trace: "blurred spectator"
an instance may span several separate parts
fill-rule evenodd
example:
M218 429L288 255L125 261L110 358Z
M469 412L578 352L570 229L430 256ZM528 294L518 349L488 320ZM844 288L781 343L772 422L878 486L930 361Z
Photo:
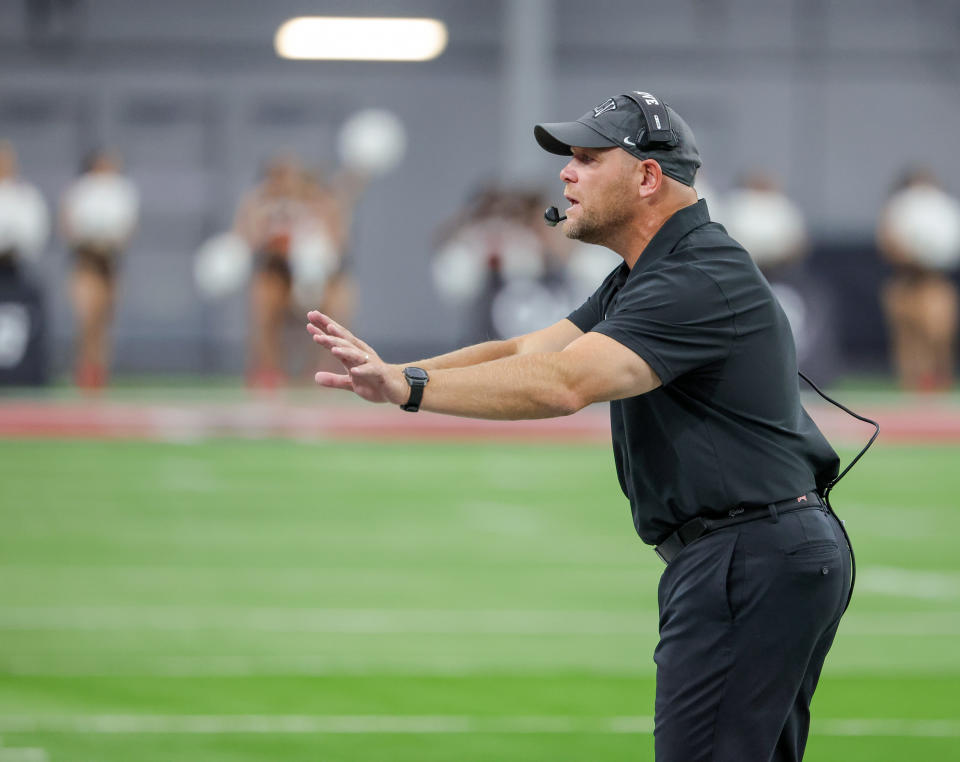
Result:
M254 252L253 277L250 290L249 367L248 381L252 386L270 388L282 385L287 377L287 357L284 330L295 308L316 307L346 325L351 322L354 301L352 282L345 268L345 256L353 209L362 187L359 175L344 173L326 183L318 173L309 173L295 156L277 156L266 164L261 182L242 199L236 215L235 231Z
M432 267L433 281L442 300L461 311L467 321L460 340L474 341L518 335L548 325L565 316L592 292L598 282L617 265L617 257L605 249L568 240L559 230L546 226L543 215L548 202L540 193L488 186L476 192L454 219L441 228L437 250Z
M797 351L798 365L821 381L826 381L836 367L837 343L833 319L836 314L829 289L819 282L805 262L808 251L808 234L802 211L781 189L775 179L766 172L755 170L745 175L737 188L710 206L712 218L722 223L732 237L746 249L769 282L790 323Z
M948 389L952 384L958 315L958 290L947 273L960 263L960 203L945 192L931 171L920 169L907 171L895 188L882 213L877 234L880 251L893 268L893 274L884 286L882 297L891 332L893 357L901 385L906 389L928 391Z
M109 335L116 298L116 279L120 260L136 227L139 214L139 194L133 183L122 174L122 162L118 154L105 150L95 150L82 161L80 177L64 192L60 213L61 230L73 254L74 264L71 283L71 295L77 319L77 339L75 361L75 382L80 388L97 389L106 384L110 362L110 346Z
M50 222L47 204L37 188L19 176L18 158L13 145L7 141L0 141L0 263L7 269L20 266L29 261L36 261L43 252L49 236Z
M806 227L801 210L782 192L774 179L766 173L754 171L743 178L738 189L727 195L722 201L722 222L729 232L748 252L764 273L768 275L800 260L806 252L807 240Z
M49 235L50 223L47 205L39 191L32 185L20 177L15 149L9 142L0 141L0 384L35 385L47 381L47 372L44 342L45 322L42 291L30 272L30 267L44 251Z

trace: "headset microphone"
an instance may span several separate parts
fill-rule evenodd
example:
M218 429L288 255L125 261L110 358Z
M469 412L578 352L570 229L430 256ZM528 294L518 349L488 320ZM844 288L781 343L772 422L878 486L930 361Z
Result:
M556 226L560 222L566 219L566 215L561 215L558 208L554 206L550 206L544 213L544 217L546 224L552 227Z

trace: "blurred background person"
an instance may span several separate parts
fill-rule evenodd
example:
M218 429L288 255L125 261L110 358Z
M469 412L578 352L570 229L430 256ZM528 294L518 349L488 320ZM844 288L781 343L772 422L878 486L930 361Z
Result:
M723 198L719 205L718 213L731 235L748 250L761 271L769 278L776 277L801 261L806 253L807 245L806 224L801 210L782 190L771 174L758 170L753 170L741 178L736 189Z
M13 144L5 140L0 140L0 264L7 270L37 261L44 250L49 237L50 223L48 206L39 190L32 184L20 176L18 158Z
M358 175L345 173L326 182L319 172L309 172L295 155L277 155L266 164L260 182L242 199L236 214L234 230L253 251L253 273L250 290L248 383L253 387L274 388L285 384L289 370L285 329L295 310L320 304L345 325L350 323L353 309L353 288L345 266L345 257L354 206L363 184Z
M65 192L61 203L60 222L62 233L72 253L73 263L70 291L76 318L76 338L74 368L75 384L83 389L97 389L106 385L110 363L110 331L116 300L116 284L121 258L137 225L139 213L139 192L133 183L122 174L122 161L119 155L109 150L98 149L90 153L82 162L80 176Z
M828 289L817 277L808 264L809 240L806 220L800 207L787 196L774 176L766 171L755 169L743 175L735 189L720 197L716 204L710 202L711 217L722 223L734 239L744 246L768 281L789 320L797 349L798 362L801 369L822 381L827 381L837 373L837 340L835 334L835 309Z
M294 239L291 251L293 276L293 295L295 304L297 329L301 329L303 310L320 304L343 325L353 325L356 295L353 278L350 273L350 243L355 209L366 183L366 176L350 169L343 169L328 178L319 169L305 172L305 198L308 214ZM296 346L303 351L303 342L297 341ZM310 354L310 362L316 364L318 360ZM313 366L308 369L312 379Z
M607 250L570 240L544 223L544 211L548 203L545 196L537 191L491 185L478 189L451 220L440 228L436 250L431 269L434 285L441 300L459 313L463 324L461 333L465 341L477 341L512 336L536 330L564 317L590 294L595 286L617 263Z
M31 271L45 250L50 230L50 219L47 204L39 190L20 176L17 153L9 141L0 141L0 384L33 385L45 383L47 375L44 341L45 327L44 303L42 289Z
M901 386L911 391L940 391L949 389L953 383L954 357L958 317L958 292L948 273L960 264L960 202L945 192L936 176L929 169L918 168L907 170L895 187L881 215L877 235L879 250L894 271L883 286L882 300L889 325L893 359Z
M306 191L303 170L294 156L278 156L266 163L260 183L244 197L237 211L234 228L254 252L254 271L250 289L248 382L252 385L270 387L280 385L285 379L282 344L284 323L289 311L292 291L292 273L290 265L290 248L295 229L307 215Z

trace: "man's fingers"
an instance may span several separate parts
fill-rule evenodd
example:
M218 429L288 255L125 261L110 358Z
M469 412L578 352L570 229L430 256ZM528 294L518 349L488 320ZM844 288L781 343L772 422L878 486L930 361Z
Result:
M376 354L374 350L367 344L358 338L347 329L325 314L315 310L306 313L312 330L308 325L308 329L314 336L318 335L317 331L324 334L340 337L357 346L365 352L372 355Z
M375 354L374 350L367 344L358 338L347 329L341 325L329 319L326 329L327 333L344 338L358 347L368 354Z
M352 381L349 375L344 375L327 372L317 372L315 375L315 381L318 385L329 388L353 391L353 386Z
M307 314L307 320L324 332L327 328L327 324L331 322L331 319L318 310L310 310Z
M370 354L352 346L347 345L345 346L335 346L330 351L339 359L346 364L355 365L361 365L370 361Z
M325 314L316 310L312 310L307 313L308 321L313 325L323 331L328 332L331 325L335 325L335 322L332 318Z
M356 339L350 331L344 327L332 321L328 322L325 330L330 334L342 337L356 343Z
M316 310L312 310L307 313L307 317L310 324L324 333L329 333L328 327L335 322L328 316Z
M318 332L313 334L312 338L314 342L331 350L335 347L352 347L353 345L345 339Z

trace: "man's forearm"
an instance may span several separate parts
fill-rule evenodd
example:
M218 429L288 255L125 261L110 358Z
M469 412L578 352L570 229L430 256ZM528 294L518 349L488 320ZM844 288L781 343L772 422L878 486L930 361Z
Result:
M433 372L424 394L422 409L438 413L467 417L501 420L535 419L569 415L584 405L576 392L576 383L561 353L536 353L510 357L469 367L442 369Z
M467 367L512 356L519 352L519 343L517 339L509 339L500 341L490 341L462 348L449 353L416 362L405 364L423 368L429 371L444 369Z

